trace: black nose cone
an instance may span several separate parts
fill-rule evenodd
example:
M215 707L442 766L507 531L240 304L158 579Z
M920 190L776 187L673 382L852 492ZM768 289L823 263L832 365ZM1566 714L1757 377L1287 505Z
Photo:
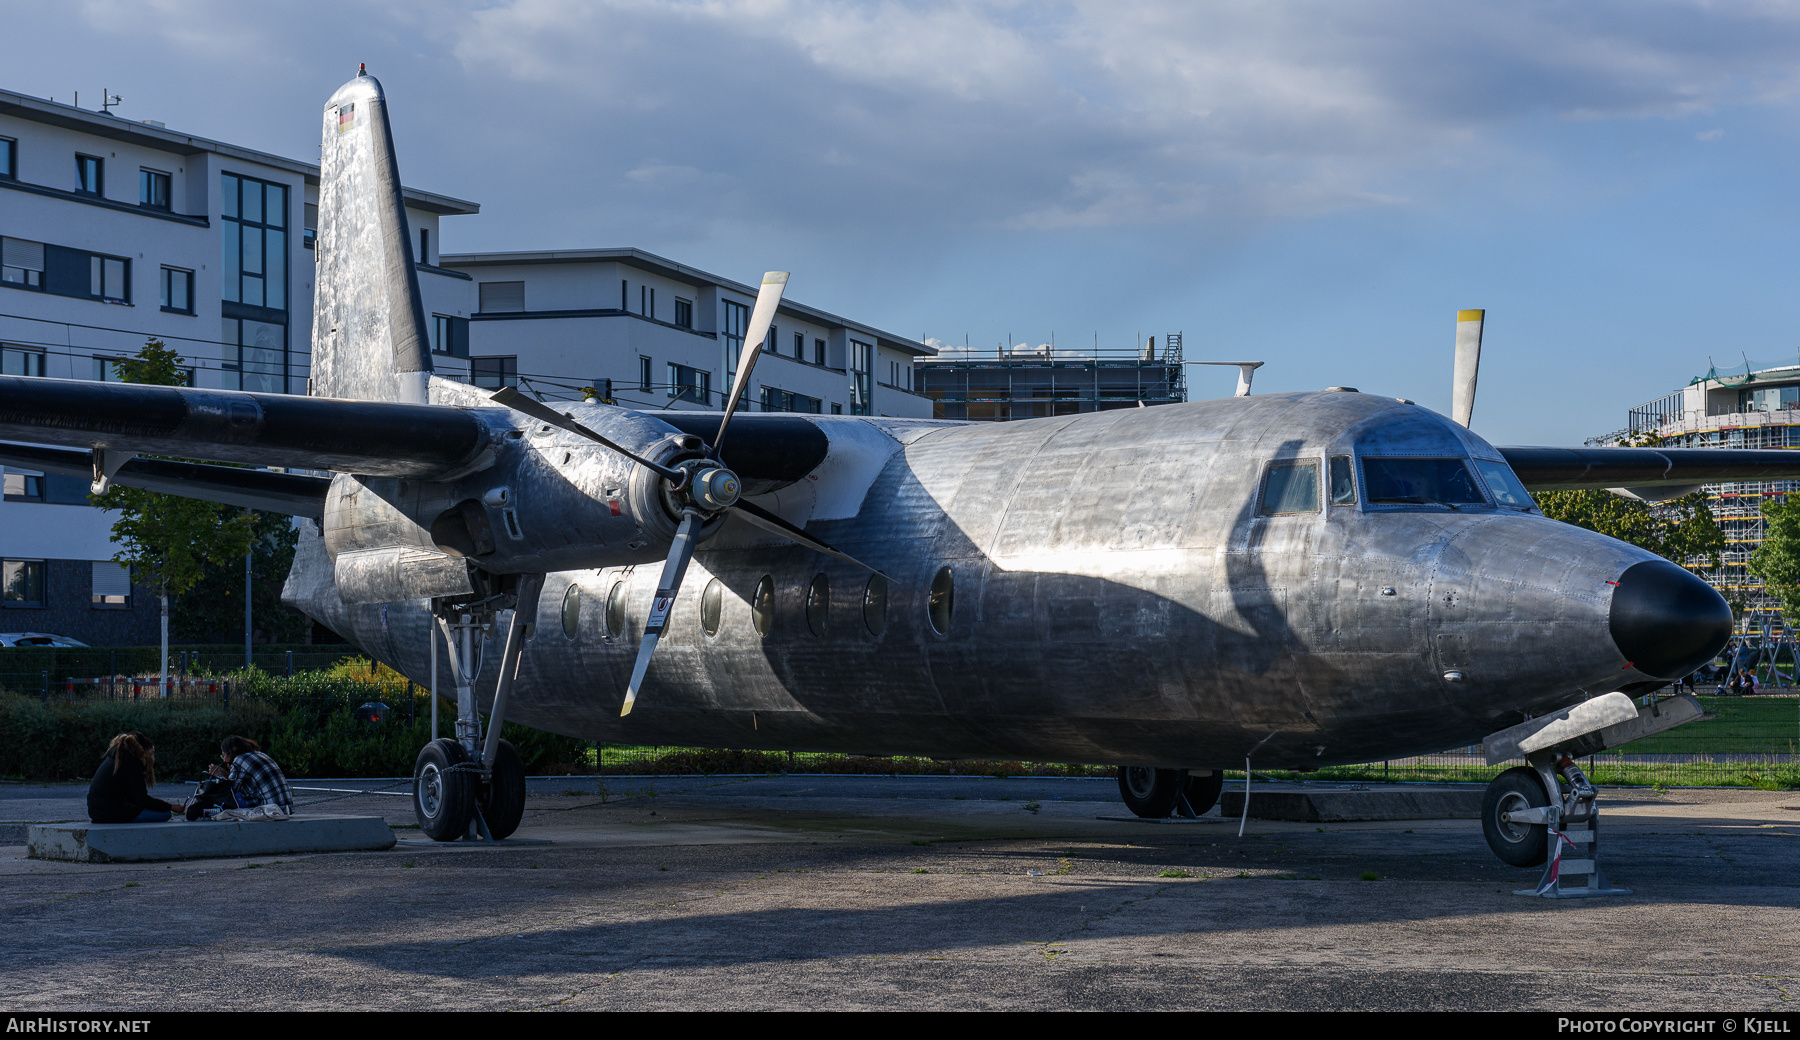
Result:
M1621 575L1610 607L1609 628L1618 648L1639 671L1655 677L1672 679L1685 676L1713 658L1725 645L1732 634L1733 620L1729 605L1713 588L1684 568L1663 559L1636 563Z

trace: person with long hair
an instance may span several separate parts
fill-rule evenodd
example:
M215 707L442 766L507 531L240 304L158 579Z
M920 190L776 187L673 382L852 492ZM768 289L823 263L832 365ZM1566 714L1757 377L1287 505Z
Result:
M293 802L288 782L278 764L252 739L238 735L230 735L220 743L220 757L223 765L208 766L212 777L228 779L234 803L230 808L244 809L271 806L286 814L292 814Z
M155 748L149 738L140 732L133 731L114 736L89 787L88 808L91 822L99 823L167 822L183 803L170 803L150 796L149 789L155 785Z

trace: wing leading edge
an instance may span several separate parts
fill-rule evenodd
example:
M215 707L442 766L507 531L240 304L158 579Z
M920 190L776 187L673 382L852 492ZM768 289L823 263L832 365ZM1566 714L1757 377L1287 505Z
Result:
M1525 486L1532 491L1696 486L1724 482L1800 480L1800 451L1776 449L1682 448L1625 448L1502 447L1498 449Z

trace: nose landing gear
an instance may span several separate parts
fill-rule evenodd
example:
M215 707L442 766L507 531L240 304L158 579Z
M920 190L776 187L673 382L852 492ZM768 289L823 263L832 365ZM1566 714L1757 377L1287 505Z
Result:
M1536 888L1516 890L1515 894L1557 898L1630 894L1630 890L1611 887L1599 863L1597 790L1570 756L1538 751L1527 758L1528 766L1506 770L1490 784L1483 801L1482 816L1483 830L1491 849L1504 861L1517 867L1545 866L1545 872ZM1565 795L1558 780L1559 774L1569 787Z

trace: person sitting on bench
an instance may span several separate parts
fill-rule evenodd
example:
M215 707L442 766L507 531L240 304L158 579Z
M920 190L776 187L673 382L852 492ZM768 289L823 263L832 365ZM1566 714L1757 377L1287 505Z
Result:
M276 762L259 748L256 741L233 734L221 742L221 758L225 766L213 765L208 768L211 776L227 778L231 787L229 808L247 809L265 806L278 807L283 813L292 814L293 801L285 776Z
M145 734L133 731L114 736L89 787L88 808L91 822L99 823L168 822L173 812L180 811L184 803L171 803L152 797L148 790L156 784L154 769L154 746Z

